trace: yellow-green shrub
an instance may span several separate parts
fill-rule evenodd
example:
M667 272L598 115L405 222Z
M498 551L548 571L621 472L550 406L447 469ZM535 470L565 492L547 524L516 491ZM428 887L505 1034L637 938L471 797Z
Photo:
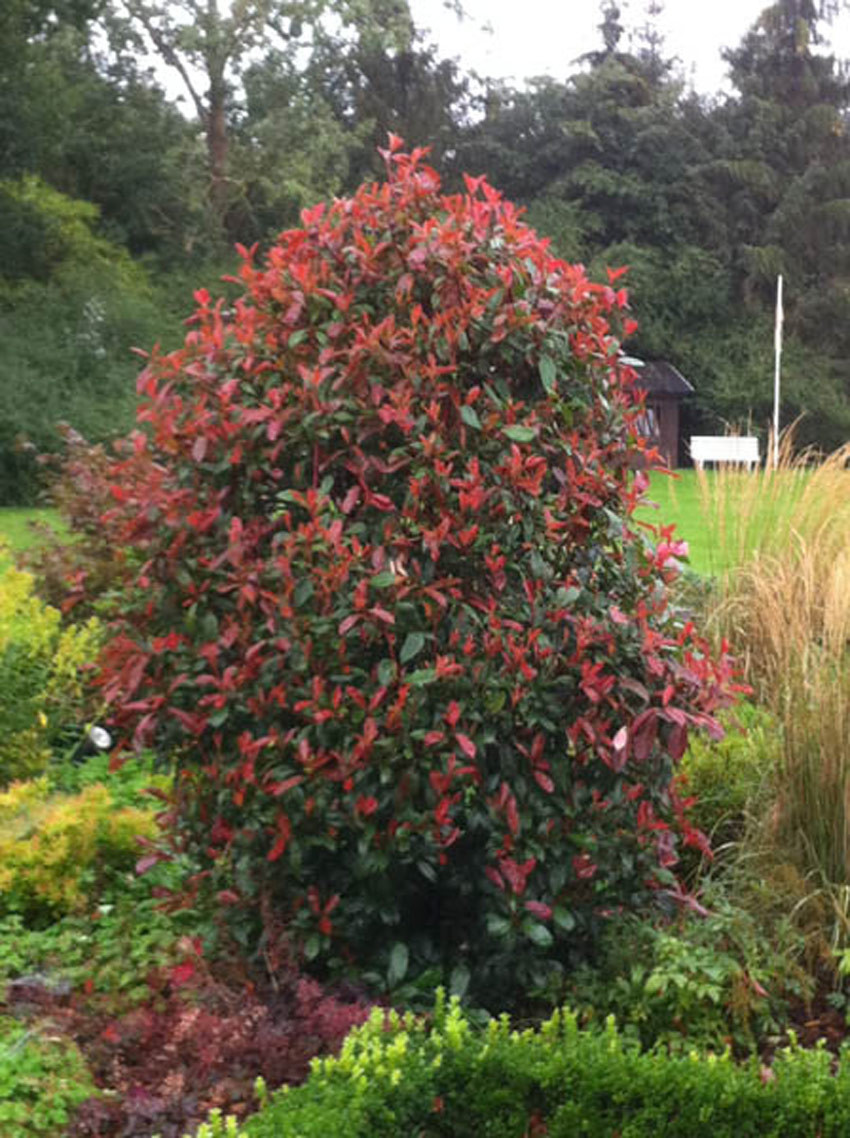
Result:
M138 837L153 837L157 827L151 812L132 807L116 808L111 792L103 785L91 786L76 795L45 798L46 779L30 783L15 783L0 799L0 912L20 912L28 921L54 918L83 908L96 898L111 874L131 869L139 853Z
M85 666L96 657L102 638L102 627L94 617L80 626L63 626L61 614L36 596L32 576L9 568L0 578L0 779L0 785L38 774L46 768L53 747L68 724L83 724L93 715L94 707L86 688Z

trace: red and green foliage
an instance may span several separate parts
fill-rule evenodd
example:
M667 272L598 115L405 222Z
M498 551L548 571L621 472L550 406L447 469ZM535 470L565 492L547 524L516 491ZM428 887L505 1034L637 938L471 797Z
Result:
M561 262L483 178L466 180L466 194L443 196L435 173L391 138L387 181L303 214L303 227L283 233L262 264L244 250L243 295L230 309L199 290L194 324L181 351L153 355L139 380L140 406L132 454L114 466L109 533L145 559L117 635L103 660L102 687L127 738L173 756L178 774L175 831L204 861L225 902L269 905L310 960L385 969L395 981L414 969L469 970L482 994L497 981L540 982L589 944L605 915L661 892L684 898L672 872L681 843L702 845L671 782L692 726L716 730L711 713L728 699L730 671L670 609L667 594L679 551L668 535L652 547L631 518L646 479L635 473L637 395L613 330L627 304L623 290L589 283L582 269Z
M75 621L90 615L97 602L98 611L108 615L110 610L106 598L111 592L119 595L122 584L132 575L132 559L126 550L112 540L112 534L102 521L102 514L111 506L110 476L114 459L102 444L93 445L66 423L59 426L64 448L62 456L40 455L37 461L46 471L46 496L51 505L58 509L71 534L58 534L49 527L37 524L40 540L20 561L36 578L39 596L65 613L73 612Z

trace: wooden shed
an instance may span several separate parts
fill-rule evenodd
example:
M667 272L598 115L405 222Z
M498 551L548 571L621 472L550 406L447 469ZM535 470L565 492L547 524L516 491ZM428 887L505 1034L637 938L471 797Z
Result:
M642 433L657 447L671 468L679 467L680 461L680 412L682 399L693 393L694 388L671 363L662 360L644 361L633 359L629 361L634 366L638 377L638 387L646 391L645 410L640 423Z

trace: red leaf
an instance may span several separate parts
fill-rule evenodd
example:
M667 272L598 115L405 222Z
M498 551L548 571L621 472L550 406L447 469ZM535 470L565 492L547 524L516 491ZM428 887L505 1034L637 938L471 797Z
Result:
M573 857L572 861L573 869L577 877L581 880L588 880L593 878L597 871L598 867L587 854L584 854Z
M518 896L524 893L528 877L537 864L535 858L529 858L523 863L518 863L512 858L506 856L500 859L499 868L509 884L513 893Z
M460 705L454 700L450 702L447 712L443 715L446 722L452 729L456 726L460 717Z
M171 984L176 987L181 987L188 983L195 975L195 967L193 961L187 961L175 966L170 970L169 977Z
M505 882L501 875L495 867L491 866L487 866L485 869L485 874L488 878L496 887L502 891L505 891Z
M543 903L535 901L529 901L525 903L525 909L541 920L549 920L552 915L552 911L550 907Z
M767 998L769 994L767 990L754 978L751 976L747 975L747 978L751 987L757 995L763 998Z
M341 505L342 512L347 515L351 513L358 503L361 493L360 487L356 485L349 489L345 496Z
M635 719L632 729L632 742L635 761L642 762L650 757L657 737L658 727L658 717L655 709L649 707Z
M300 784L304 781L304 776L293 776L278 783L270 784L268 788L271 794L276 797L281 796L289 790Z
M384 623L391 625L395 623L395 617L380 606L374 606L370 611L371 614Z
M686 751L688 742L688 730L686 725L678 723L673 725L670 731L667 742L667 749L669 754L675 761L679 761Z
M534 770L533 777L538 784L548 795L554 792L554 783L550 776L540 770Z
M470 759L474 759L477 753L475 744L469 737L461 733L456 733L455 738L463 753Z
M277 860L284 852L288 844L291 834L291 824L288 817L284 814L279 814L277 821L277 828L279 833L279 837L272 848L267 855L267 860L271 862Z
M162 860L161 855L157 853L152 853L138 860L135 867L136 874L140 876L145 874Z
M508 825L512 836L517 836L520 826L519 816L517 810L516 799L512 793L507 797L506 810Z
M204 436L198 436L195 441L192 447L192 456L195 462L202 462L205 456L207 448L207 438Z
M608 765L617 773L621 772L626 765L628 756L628 730L625 725L620 727L613 740L613 749L610 761Z

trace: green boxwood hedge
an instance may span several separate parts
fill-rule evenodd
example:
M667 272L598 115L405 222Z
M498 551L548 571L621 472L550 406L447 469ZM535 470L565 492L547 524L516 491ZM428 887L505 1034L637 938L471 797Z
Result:
M598 1030L581 1030L571 1011L557 1012L537 1030L515 1031L506 1016L478 1030L465 1019L457 1002L439 997L430 1021L376 1011L369 1022L349 1035L338 1058L315 1060L308 1081L299 1087L285 1088L263 1101L262 1110L241 1125L215 1117L199 1131L198 1138L322 1138L338 1134L350 1138L552 1138L657 1138L663 1136L734 1138L757 1136L824 1138L850 1134L850 1060L844 1055L837 1059L823 1048L804 1050L792 1045L777 1052L769 1068L756 1058L741 1066L727 1054L670 1055L662 1051L642 1051L619 1034L612 1020Z

